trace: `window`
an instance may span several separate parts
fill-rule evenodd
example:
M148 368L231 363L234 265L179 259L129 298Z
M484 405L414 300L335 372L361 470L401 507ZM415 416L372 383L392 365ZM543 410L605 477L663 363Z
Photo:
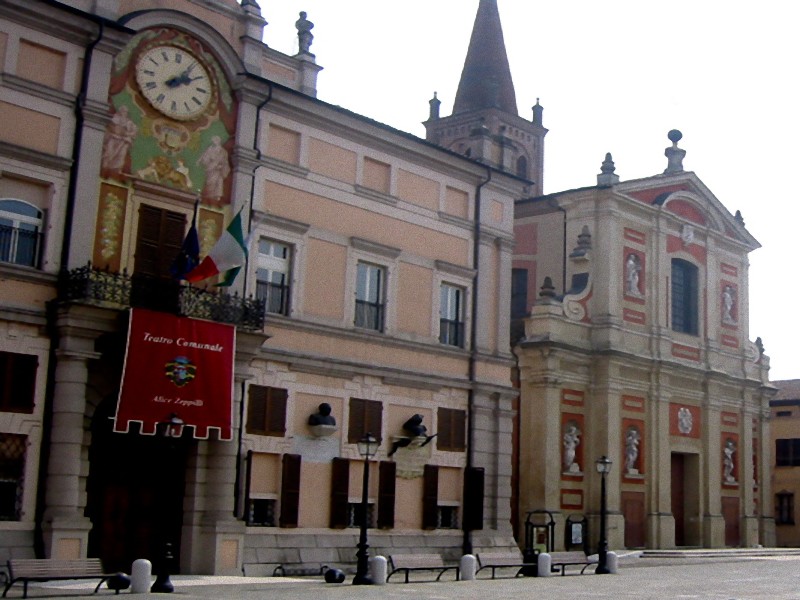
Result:
M286 408L288 393L286 389L268 387L250 384L248 401L247 432L255 434L282 437L285 433Z
M444 529L459 529L458 520L458 506L438 506L438 524L437 528Z
M261 238L259 245L256 292L258 298L265 301L265 308L268 313L285 315L289 314L290 271L291 253L290 247L281 243Z
M175 259L180 253L186 229L186 215L142 204L139 211L134 270L134 274L172 280L170 268Z
M18 521L21 516L22 497L25 459L26 436L16 434L0 433L0 521Z
M776 466L800 466L800 439L776 439Z
M439 340L443 344L459 347L464 347L464 290L454 286L442 283L440 295L440 331Z
M0 262L12 263L19 265L34 267L38 266L40 257L42 236L42 211L29 203L18 200L5 199L0 201Z
M466 413L462 410L443 408L439 408L437 414L438 428L437 435L437 449L447 451L457 451L461 452L465 451L466 441Z
M355 322L355 326L382 332L384 328L384 315L385 307L384 303L385 291L385 269L381 267L367 263L359 262L357 267Z
M276 524L276 501L273 499L249 499L246 523L251 526L274 527Z
M673 259L671 272L672 278L671 286L672 292L671 302L672 316L672 330L693 335L698 335L698 270L696 266L682 259Z
M381 441L382 421L382 402L376 401L354 398L350 398L349 406L348 443L356 443L364 437L367 433L371 433L378 441Z
M0 411L11 412L32 413L34 406L35 380L38 363L37 356L5 352L0 352Z
M512 319L525 317L527 313L528 269L516 268L512 269L511 306L511 315Z
M521 156L517 158L516 168L516 172L517 176L524 178L528 178L528 162L526 156Z
M792 411L777 411L776 416L777 417L791 417L792 415Z
M794 525L794 494L789 492L783 492L783 491L775 495L775 517L776 525Z

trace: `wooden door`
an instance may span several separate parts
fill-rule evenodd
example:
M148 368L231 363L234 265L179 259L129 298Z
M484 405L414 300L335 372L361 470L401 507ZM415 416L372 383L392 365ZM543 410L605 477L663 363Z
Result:
M738 547L740 544L740 518L739 509L740 503L738 497L723 497L721 500L722 513L725 524L725 545L728 547Z
M685 495L684 491L685 477L685 458L683 454L673 453L671 456L671 509L675 523L675 546L686 546L685 509Z
M645 545L645 494L642 492L622 492L621 497L622 510L625 526L624 544L626 548L643 548Z

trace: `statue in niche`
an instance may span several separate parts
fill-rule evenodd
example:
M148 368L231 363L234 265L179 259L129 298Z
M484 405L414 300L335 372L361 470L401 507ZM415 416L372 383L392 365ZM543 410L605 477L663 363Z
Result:
M641 438L639 431L634 427L630 427L626 435L625 446L625 470L627 474L638 474L638 470L636 466L639 454L639 445Z
M734 297L734 292L732 286L726 285L723 290L722 295L722 302L723 310L722 321L726 324L735 324L734 311L735 300Z
M734 455L736 451L736 443L731 439L727 439L723 450L724 454L724 482L730 484L737 483L734 474Z
M403 430L410 436L398 440L393 443L392 448L386 456L392 456L399 448L409 446L415 440L424 436L424 440L419 446L420 448L425 446L439 434L428 435L426 426L422 424L423 416L419 414L415 414L403 424Z
M678 428L681 434L687 435L691 433L693 428L693 417L690 409L685 407L681 407L678 411Z
M638 255L632 253L628 255L625 265L626 293L631 296L641 298L643 295L640 290L639 283L641 269L641 261Z
M321 403L318 408L318 412L311 414L308 419L308 424L314 436L319 438L331 435L337 430L335 417L331 414L332 408L330 404L326 403Z
M580 443L580 431L575 424L570 424L566 427L563 439L564 452L563 465L565 472L576 473L580 472L580 466L576 461L576 451L577 447Z

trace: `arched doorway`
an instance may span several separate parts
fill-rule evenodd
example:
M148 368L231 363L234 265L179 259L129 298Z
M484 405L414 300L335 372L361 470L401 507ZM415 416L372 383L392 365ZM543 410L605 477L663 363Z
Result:
M146 436L134 431L125 434L113 432L113 417L116 407L116 397L107 398L99 405L92 420L92 440L89 453L90 469L88 484L87 512L93 524L89 537L89 555L102 558L106 571L121 571L130 573L132 561L144 557L157 565L163 560L167 542L172 545L172 573L176 573L179 563L185 481L186 459L192 441L188 439L172 439L165 436Z

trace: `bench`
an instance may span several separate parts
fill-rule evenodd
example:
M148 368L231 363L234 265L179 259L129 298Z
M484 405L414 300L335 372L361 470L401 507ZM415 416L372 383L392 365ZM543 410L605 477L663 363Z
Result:
M7 593L14 584L20 580L23 584L23 598L27 598L28 585L30 581L40 582L54 580L101 579L93 592L97 593L101 585L116 574L104 572L100 558L89 558L76 560L38 559L8 559L8 581L1 597L6 597Z
M297 564L279 564L273 571L273 576L305 576L324 575L329 567L326 565L313 566L299 563Z
M565 575L565 570L567 566L584 566L581 570L582 575L589 566L597 563L597 558L591 558L581 551L564 551L562 552L553 552L549 553L551 558L551 572L558 572L560 568L561 576Z
M439 571L435 581L439 581L442 575L449 570L455 570L457 582L460 576L460 567L457 565L445 565L442 557L438 554L417 554L411 555L401 554L389 555L390 568L390 572L387 578L387 582L396 572L405 572L405 583L409 583L409 575L410 571Z
M517 568L518 570L515 577L525 574L525 568L535 568L535 563L525 563L518 552L490 552L488 553L478 553L476 557L478 565L477 573L484 569L491 569L491 578L494 579L496 574L496 570L500 568Z

